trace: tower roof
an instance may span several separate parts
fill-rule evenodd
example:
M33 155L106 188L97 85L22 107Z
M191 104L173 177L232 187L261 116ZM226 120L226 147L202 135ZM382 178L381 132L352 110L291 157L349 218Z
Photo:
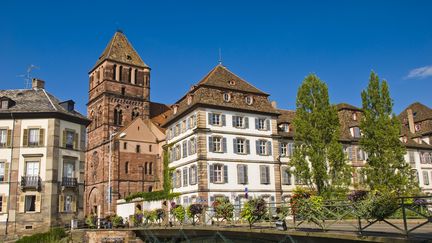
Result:
M126 37L123 32L117 31L112 38L99 58L96 63L93 69L100 65L104 60L109 60L132 65L142 67L149 67L143 61Z

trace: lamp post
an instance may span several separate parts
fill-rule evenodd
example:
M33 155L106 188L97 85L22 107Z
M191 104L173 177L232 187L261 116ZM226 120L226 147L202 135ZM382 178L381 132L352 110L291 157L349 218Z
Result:
M118 132L113 132L115 133L111 133L109 139L109 166L108 185L108 215L112 214L111 213L111 202L112 198L111 181L111 173L112 155L112 141L115 135L116 137L117 133ZM125 137L126 133L122 132L124 133L119 134L118 138L122 138Z

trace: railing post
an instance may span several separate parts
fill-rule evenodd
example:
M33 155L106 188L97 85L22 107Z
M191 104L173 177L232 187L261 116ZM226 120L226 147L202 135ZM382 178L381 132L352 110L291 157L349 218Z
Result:
M407 236L408 235L408 231L407 222L406 213L404 199L402 196L401 200L402 198L402 212L403 216L404 232Z

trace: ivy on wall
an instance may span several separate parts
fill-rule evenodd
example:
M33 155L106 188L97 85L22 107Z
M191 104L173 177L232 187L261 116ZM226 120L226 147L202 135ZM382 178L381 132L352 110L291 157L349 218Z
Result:
M168 149L172 147L172 144L168 144L164 149L163 156L163 190L150 192L138 192L130 195L125 198L126 201L129 202L134 199L139 198L140 198L144 201L154 201L167 200L171 200L181 195L179 194L181 193L175 193L171 192L172 188L171 181L171 176L170 176L173 170L169 168L168 163L169 165L168 150Z

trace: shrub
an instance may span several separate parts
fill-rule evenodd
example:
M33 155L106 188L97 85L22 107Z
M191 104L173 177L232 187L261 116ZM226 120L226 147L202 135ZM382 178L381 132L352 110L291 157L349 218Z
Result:
M181 205L177 205L173 208L171 208L171 212L174 216L176 220L177 219L180 223L181 224L182 224L185 218L185 210L183 206Z
M85 220L85 222L88 226L90 228L95 228L96 224L96 220L97 220L95 215L88 215Z
M355 203L356 212L359 217L369 220L374 219L381 221L390 216L396 211L399 206L397 198L395 193L389 192L379 192L375 191L368 194L366 198Z
M143 220L143 212L139 210L137 210L137 211L131 218L131 220L134 225L134 226L138 226L141 225L141 224Z
M217 198L215 202L213 203L213 207L215 211L215 216L218 220L219 219L230 221L233 217L234 207L232 203L227 198L223 197L224 198Z
M252 199L245 203L244 207L241 212L241 217L248 221L250 228L251 228L254 223L259 220L263 218L266 214L267 210L267 206L265 200L261 198L256 198L258 199Z
M150 211L143 211L143 219L145 219L146 223L156 222L155 221L157 217L156 212L155 210L154 210Z
M156 209L155 212L156 216L156 220L163 220L165 216L165 212L164 210L160 208L161 209Z
M310 198L313 195L315 195L315 192L309 189L302 187L296 187L293 192L293 196L291 198L291 202L290 200L292 213L295 217L297 217L297 213L299 205L298 205L300 201Z
M204 206L200 204L191 204L191 205L187 207L187 214L189 218L192 218L193 224L194 226L195 224L195 217L201 214L202 214Z
M57 242L61 240L63 238L67 236L67 235L64 229L60 228L54 228L49 231L44 233L40 233L34 234L30 236L25 236L15 242L22 243L46 243Z
M112 222L113 227L118 227L122 225L123 225L123 219L122 217L117 215L114 215L110 217L110 221Z
M347 198L352 202L357 202L363 200L367 197L368 192L364 190L355 190L357 191L352 191L348 196Z

